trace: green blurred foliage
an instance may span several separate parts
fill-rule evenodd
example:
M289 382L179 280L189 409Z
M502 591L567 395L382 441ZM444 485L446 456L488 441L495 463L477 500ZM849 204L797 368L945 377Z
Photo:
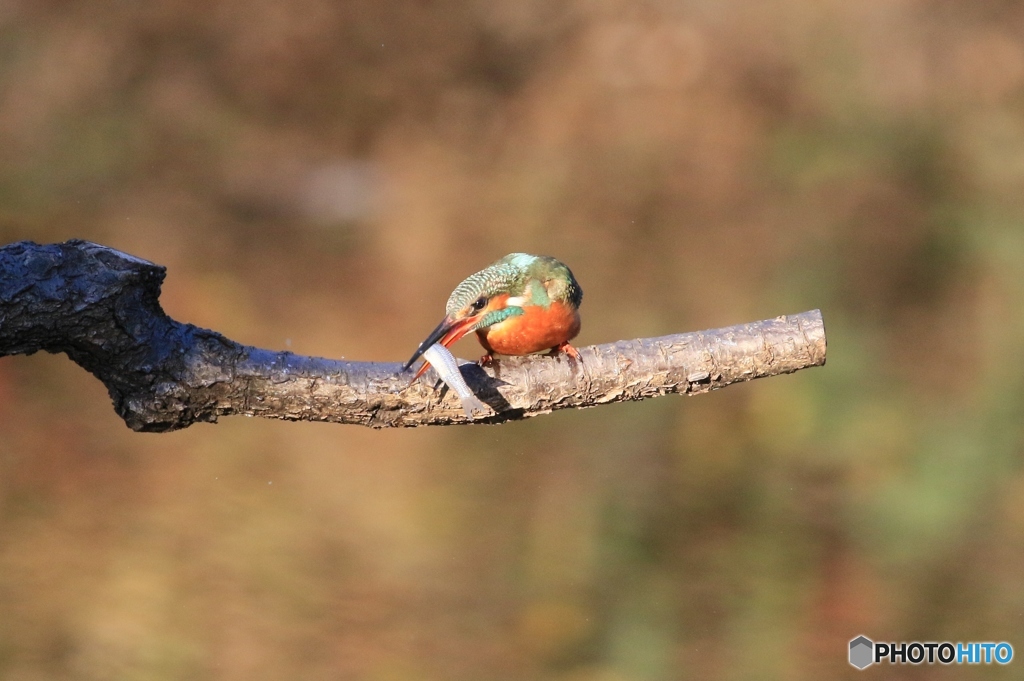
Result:
M1023 641L1024 476L1020 473L1024 323L1024 5L999 0L902 2L478 1L120 2L0 1L0 242L89 238L169 267L162 302L171 315L254 345L334 357L402 361L442 315L446 295L463 277L510 251L547 253L569 262L585 290L583 344L727 325L820 307L830 342L828 366L691 399L671 397L494 426L373 433L350 427L235 420L161 436L129 433L111 410L102 385L60 356L0 360L0 679L274 679L619 681L854 678L845 647L859 633L878 640L1000 640ZM875 678L1013 678L1017 662L1007 667L875 668Z

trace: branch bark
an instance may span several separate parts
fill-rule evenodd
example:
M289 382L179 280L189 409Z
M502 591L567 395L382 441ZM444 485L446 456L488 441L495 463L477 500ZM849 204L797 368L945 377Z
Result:
M468 423L456 395L434 388L430 379L409 385L410 374L400 372L401 364L340 361L244 346L212 331L175 321L165 314L158 301L165 268L113 249L85 241L73 240L60 244L41 245L25 241L0 248L0 357L42 351L65 354L105 383L117 412L135 431L166 432L236 414L274 418L360 424L376 428ZM463 373L470 386L497 414L474 422L495 423L526 418L566 408L581 408L672 393L697 394L756 378L784 374L825 363L826 339L820 310L719 329L580 348L581 363L562 356L502 357L489 367L463 366Z

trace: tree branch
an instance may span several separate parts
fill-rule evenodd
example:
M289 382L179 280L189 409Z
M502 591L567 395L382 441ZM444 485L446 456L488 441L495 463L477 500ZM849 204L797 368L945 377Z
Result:
M133 430L165 432L235 414L288 419L360 424L377 428L466 423L458 398L445 389L435 390L430 379L409 385L411 373L400 373L401 364L339 361L243 346L215 332L172 320L157 302L166 268L106 247L77 239L60 244L14 243L0 249L0 356L61 351L105 383L117 412ZM620 342L582 348L580 364L564 356L503 357L487 368L463 366L464 377L477 395L497 413L478 422L497 423L539 415L566 408L581 408L672 393L697 394L748 380L825 364L826 339L819 310L721 329Z

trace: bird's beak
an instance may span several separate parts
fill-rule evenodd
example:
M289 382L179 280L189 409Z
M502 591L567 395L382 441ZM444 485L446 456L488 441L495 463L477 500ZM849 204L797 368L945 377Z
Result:
M439 342L446 348L467 334L478 320L478 316L473 316L457 319L448 314L419 346L413 356L403 367L403 371L408 370L411 365L422 356L423 352L434 344Z

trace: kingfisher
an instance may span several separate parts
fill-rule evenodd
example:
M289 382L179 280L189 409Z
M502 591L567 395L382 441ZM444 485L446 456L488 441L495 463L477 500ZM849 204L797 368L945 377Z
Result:
M407 370L429 348L436 343L449 346L473 330L486 352L480 360L481 365L489 363L495 354L525 355L547 350L564 353L579 361L579 352L568 342L577 336L581 327L579 311L583 293L570 269L554 257L512 253L462 281L451 294L446 304L446 316L421 344L402 370ZM425 361L416 374L414 380L424 373L429 363Z

